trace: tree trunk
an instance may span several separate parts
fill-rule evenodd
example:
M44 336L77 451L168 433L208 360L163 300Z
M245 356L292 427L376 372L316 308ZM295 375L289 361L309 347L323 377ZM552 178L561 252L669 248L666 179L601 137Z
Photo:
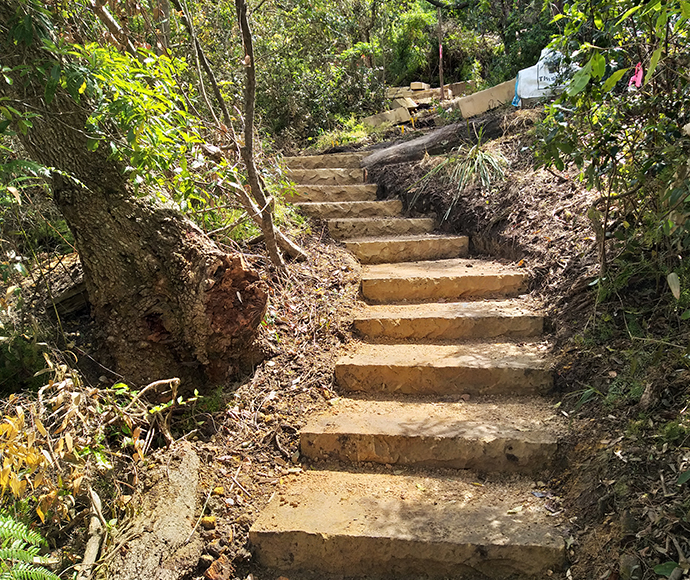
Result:
M494 138L502 134L501 118L493 118L488 120L482 119L465 123L449 125L433 131L421 137L376 151L362 160L362 167L369 169L375 166L413 161L422 159L426 154L436 155L448 152L464 143L476 143L476 136L480 128L484 128L484 139Z
M244 144L241 148L241 154L247 170L248 180L253 197L259 205L262 218L261 227L267 249L274 265L281 275L285 275L287 271L276 240L276 234L273 221L274 201L266 198L262 181L256 169L253 152L256 86L255 66L252 35L247 15L247 8L244 0L235 0L236 10L243 41L245 54L244 65L246 73L245 96L245 111Z
M33 128L19 137L32 159L62 172L53 174L53 197L74 235L84 270L85 282L104 348L119 372L130 382L144 384L156 379L179 376L186 388L221 382L236 371L244 351L253 340L267 305L267 287L256 272L247 267L241 255L224 253L191 222L175 209L165 207L154 198L138 198L133 195L120 167L109 155L105 145L89 152L85 127L88 114L88 103L76 104L67 94L59 90L50 104L45 103L41 77L37 74L22 75L18 71L11 73L13 85L0 81L0 97L9 97L8 104L21 111L41 111L41 116L32 120ZM36 65L55 58L37 45L13 44L8 36L14 27L17 2L2 2L0 6L0 29L4 31L3 64L12 68L27 64Z

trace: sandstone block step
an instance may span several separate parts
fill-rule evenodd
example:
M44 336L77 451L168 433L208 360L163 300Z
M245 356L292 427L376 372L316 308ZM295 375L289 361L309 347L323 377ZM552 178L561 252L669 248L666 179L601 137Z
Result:
M564 540L558 528L558 518L549 518L542 501L532 496L529 482L476 485L456 478L400 476L327 472L310 472L302 474L278 492L250 529L249 538L259 564L283 573L306 571L324 576L354 577L488 579L543 578L560 572L565 564Z
M284 161L290 169L312 169L335 168L359 168L362 160L368 153L350 152L352 153L345 153L305 156L285 157Z
M357 217L392 217L400 214L402 210L402 202L399 200L390 200L388 201L365 201L343 202L319 202L303 203L297 204L297 207L309 216L321 219Z
M518 417L512 424L509 412L496 413L492 405L449 403L432 403L348 400L312 421L300 431L301 454L313 460L336 460L356 463L367 462L425 467L480 470L484 472L505 472L534 473L552 466L557 453L558 445L556 436L544 428L545 421L538 421L535 416L537 410L524 405L520 410L528 419Z
M469 344L360 344L353 353L339 359L335 368L335 376L338 384L344 391L396 394L437 395L453 394L486 395L517 395L542 394L548 391L552 384L552 377L545 356L546 348L541 345L510 343L473 343Z
M366 299L376 303L449 299L454 300L466 297L515 296L527 291L528 277L524 272L507 267L500 264L475 260L456 259L423 262L371 265L364 268L362 274L362 293Z
M288 172L288 177L297 184L322 185L355 185L364 183L364 169L355 169L327 168L325 169L293 169Z
M469 239L465 236L453 236L431 235L427 234L379 238L366 238L350 239L345 242L346 247L364 264L396 263L464 257L468 254Z
M379 236L412 235L417 235L433 231L435 224L435 220L431 218L385 218L381 219L367 218L345 218L329 220L328 224L330 235L335 239L341 240L351 238L357 238Z
M492 301L370 306L354 318L354 328L361 335L371 338L418 339L434 339L451 340L467 338L526 337L536 337L543 333L543 316L521 306L519 302L514 300L490 300Z
M376 201L377 185L373 184L360 184L358 185L299 185L295 187L295 195L290 199L294 202L298 201L303 202L330 202L353 201Z

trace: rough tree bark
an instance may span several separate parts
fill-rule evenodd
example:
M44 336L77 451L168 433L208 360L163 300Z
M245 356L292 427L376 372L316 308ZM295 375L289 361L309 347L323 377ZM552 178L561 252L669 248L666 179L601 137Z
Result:
M133 195L120 166L110 158L104 145L90 152L84 127L89 113L87 103L76 104L66 93L59 91L51 103L45 103L43 81L38 73L22 74L15 72L11 86L0 79L0 97L7 97L15 110L41 113L33 122L33 128L20 138L29 155L39 162L73 176L83 185L54 172L53 198L73 233L83 266L86 286L103 343L118 371L130 382L145 384L155 379L179 376L187 388L222 382L238 368L239 360L254 337L267 305L267 288L255 271L247 267L241 255L225 253L178 211L164 206L153 198L138 198ZM0 31L4 65L12 68L56 59L36 43L28 46L13 42L11 36L20 2L11 0L0 2Z

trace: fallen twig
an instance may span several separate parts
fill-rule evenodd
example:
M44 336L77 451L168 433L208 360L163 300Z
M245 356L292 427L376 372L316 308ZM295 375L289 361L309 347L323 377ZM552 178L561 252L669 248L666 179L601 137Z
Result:
M89 487L89 495L91 499L92 509L92 514L89 529L89 536L80 570L76 580L87 580L91 578L93 567L97 559L105 529L103 519L101 501L97 493Z

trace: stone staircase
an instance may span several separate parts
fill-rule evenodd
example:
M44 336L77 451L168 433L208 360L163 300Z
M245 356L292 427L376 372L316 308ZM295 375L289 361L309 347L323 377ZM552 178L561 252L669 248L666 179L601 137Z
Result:
M280 490L250 529L250 540L260 565L291 575L305 573L309 576L496 579L560 577L566 559L560 519L549 511L535 480L557 467L560 421L540 396L550 389L552 381L544 345L539 342L544 320L519 298L529 282L523 272L494 263L467 259L468 238L433 234L434 219L401 217L399 201L376 201L376 186L365 184L359 153L288 159L293 181L299 183L297 204L306 214L326 220L331 236L342 241L364 265L360 290L368 306L355 317L354 328L363 339L338 361L334 375L343 398L301 430L301 454L315 465Z

